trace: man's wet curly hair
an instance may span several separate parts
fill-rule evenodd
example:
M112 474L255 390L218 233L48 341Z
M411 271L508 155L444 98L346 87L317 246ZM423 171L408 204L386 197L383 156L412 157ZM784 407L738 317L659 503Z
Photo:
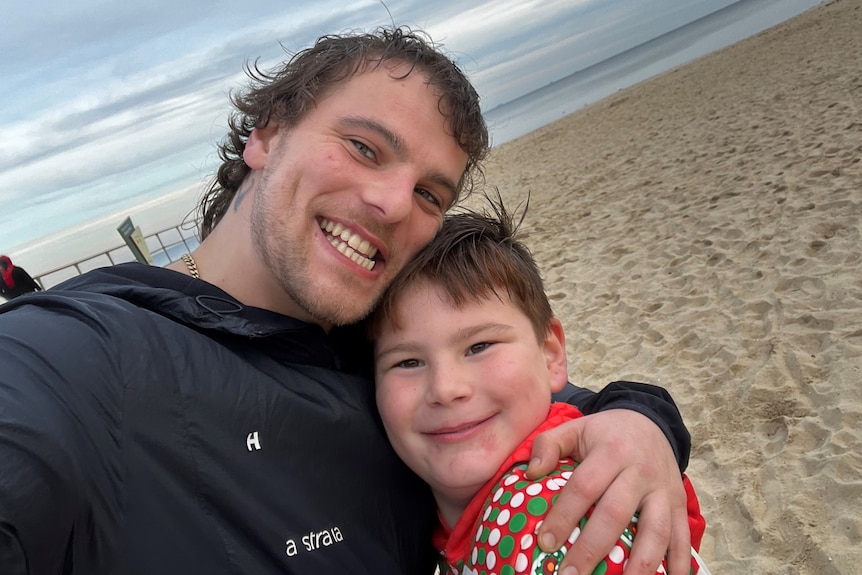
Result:
M219 146L219 156L222 162L212 183L198 206L202 239L208 235L223 216L250 169L243 161L243 153L250 134L255 127L263 127L273 120L288 128L297 125L327 92L361 72L387 64L405 64L409 66L403 77L415 72L422 73L440 94L438 108L447 119L447 128L468 155L467 167L459 183L458 192L472 190L475 180L482 175L481 163L489 149L488 130L481 113L478 94L461 70L422 33L405 27L381 28L372 33L322 36L314 45L295 54L284 64L272 71L262 72L256 64L245 68L251 80L246 90L230 95L235 110L228 119L229 132Z

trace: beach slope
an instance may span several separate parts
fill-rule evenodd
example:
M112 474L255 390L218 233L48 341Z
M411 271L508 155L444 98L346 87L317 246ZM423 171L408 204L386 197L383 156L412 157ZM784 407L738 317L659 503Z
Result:
M671 390L694 437L690 473L700 495L708 525L702 553L714 573L857 573L862 561L862 201L862 0L840 0L822 5L776 27L613 96L494 150L487 169L487 183L498 187L511 207L531 192L526 239L545 270L548 292L566 328L572 382L596 389L617 378L653 382Z

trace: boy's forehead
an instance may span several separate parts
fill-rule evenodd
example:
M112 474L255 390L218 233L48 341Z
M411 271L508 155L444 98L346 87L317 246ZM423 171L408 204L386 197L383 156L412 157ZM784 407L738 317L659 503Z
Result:
M396 320L404 314L408 314L418 305L422 305L432 301L436 304L442 303L444 308L460 312L470 307L480 306L489 301L499 302L505 305L514 305L505 289L495 288L489 285L474 291L465 285L445 285L442 281L423 273L413 278L408 284L400 285L398 290L390 295L389 308L389 321Z

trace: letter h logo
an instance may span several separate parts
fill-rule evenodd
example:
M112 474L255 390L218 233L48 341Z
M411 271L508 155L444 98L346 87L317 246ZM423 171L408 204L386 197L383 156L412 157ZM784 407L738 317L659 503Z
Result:
M254 450L261 450L261 446L258 433L259 432L255 431L248 434L247 439L247 448L250 452Z

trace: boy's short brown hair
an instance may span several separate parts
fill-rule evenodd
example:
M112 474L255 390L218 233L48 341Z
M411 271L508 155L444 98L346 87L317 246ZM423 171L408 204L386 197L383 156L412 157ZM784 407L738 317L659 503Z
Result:
M449 302L457 308L468 302L477 302L494 295L500 298L502 289L513 303L520 308L530 320L538 339L543 339L554 315L544 289L541 273L530 251L516 236L527 210L525 206L520 220L516 223L505 207L498 192L496 199L486 195L490 210L478 211L462 208L445 216L440 232L395 278L368 319L368 333L374 339L387 323L399 327L396 305L402 293L420 283L437 285L448 296Z

